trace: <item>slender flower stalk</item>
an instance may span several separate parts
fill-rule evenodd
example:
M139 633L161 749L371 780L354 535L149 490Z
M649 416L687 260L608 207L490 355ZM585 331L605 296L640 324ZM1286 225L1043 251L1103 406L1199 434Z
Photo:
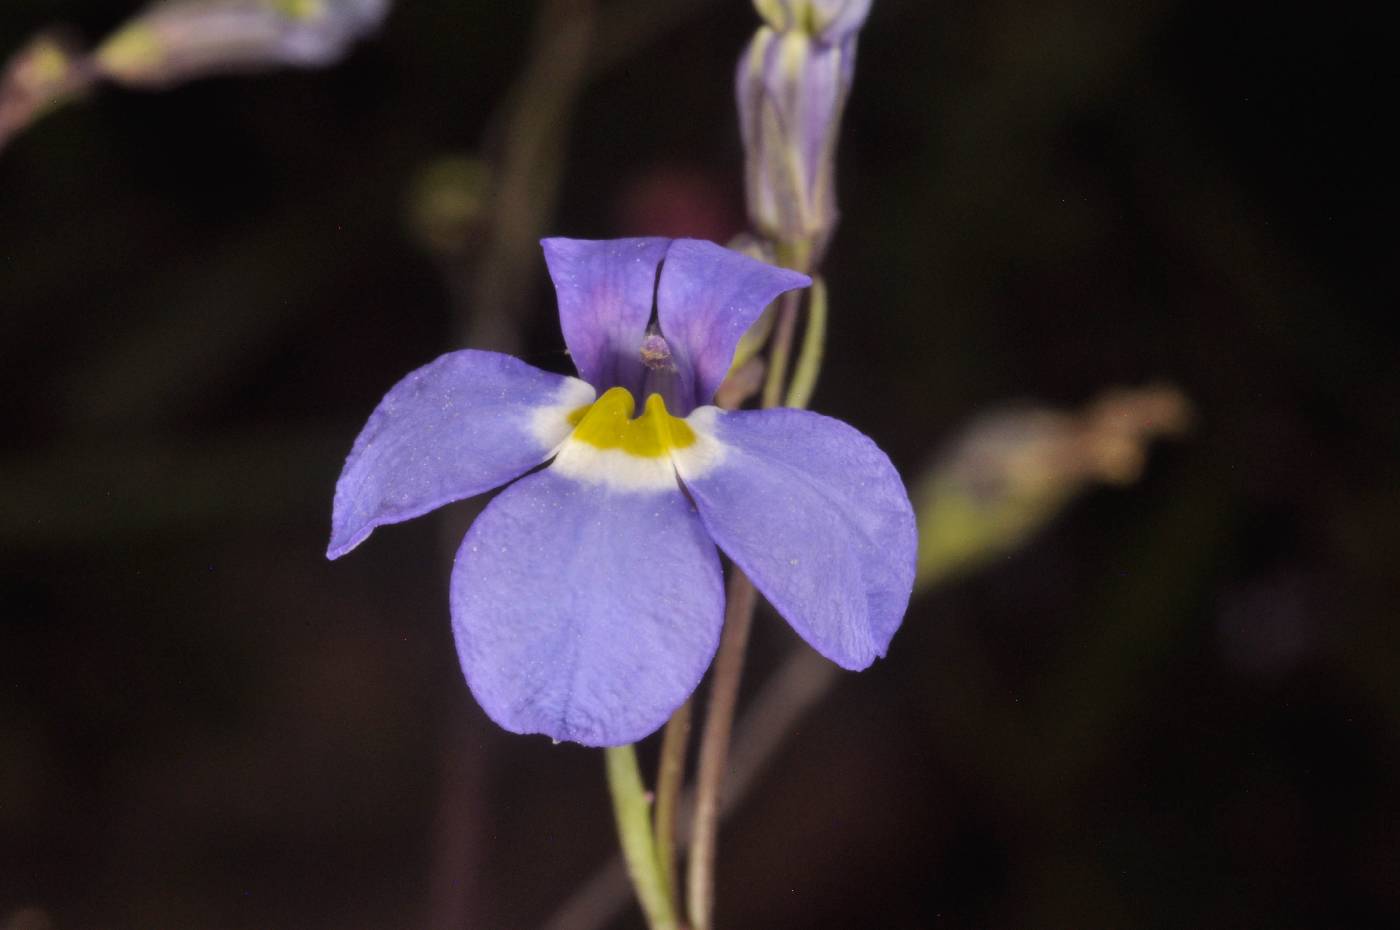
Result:
M768 367L763 389L762 406L768 408L780 406L783 397L800 306L800 298L796 295L785 295L777 304L777 317L768 358Z
M612 797L615 819L627 869L650 930L677 930L677 918L656 851L651 828L650 807L639 771L634 747L629 744L605 750L607 780Z
M824 355L827 318L827 291L824 279L816 275L807 302L807 316L802 346L788 389L785 406L801 409L807 406L815 389Z
M655 821L654 826L656 849L661 874L667 894L674 903L678 901L679 889L676 854L680 798L684 780L685 766L692 719L692 700L687 700L675 713L668 722L663 735L657 779Z
M746 648L756 602L756 593L752 582L736 567L730 579L725 624L712 674L708 714L699 754L696 802L687 881L687 912L691 930L708 930L712 925L715 891L715 865L722 785L727 765L730 739Z

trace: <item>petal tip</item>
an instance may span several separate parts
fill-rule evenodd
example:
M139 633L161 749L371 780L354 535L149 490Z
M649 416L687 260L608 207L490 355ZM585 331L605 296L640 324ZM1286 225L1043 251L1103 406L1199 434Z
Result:
M636 743L659 731L674 712L674 707L654 720L630 724L590 717L585 721L567 714L539 713L539 708L517 707L499 707L476 689L468 677L467 684L478 704L490 719L507 732L523 736L541 736L550 739L553 744L571 743L589 748L605 749Z
M367 528L359 533L351 535L340 533L333 534L326 551L326 559L333 561L346 555L359 546L370 533L373 528Z
M885 650L873 644L868 649L847 650L825 643L818 645L809 639L808 642L815 651L845 671L860 672L869 669L877 660L885 657Z

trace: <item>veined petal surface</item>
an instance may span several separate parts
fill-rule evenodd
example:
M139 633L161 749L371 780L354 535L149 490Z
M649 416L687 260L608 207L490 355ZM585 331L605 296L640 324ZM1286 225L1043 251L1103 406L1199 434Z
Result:
M883 452L868 438L842 422L806 411L786 409L728 412L705 406L686 419L696 433L713 441L672 452L677 469L713 539L803 638L823 655L847 669L862 670L884 654L903 617L913 585L916 556L916 532L912 508L901 479Z
M569 414L593 402L596 392L579 379L544 372L512 357L492 352L466 350L450 353L409 374L388 392L356 439L336 487L328 558L337 558L353 549L377 526L400 522L499 486L547 460L572 429Z
M651 316L658 269L671 240L663 238L640 238L601 240L550 238L541 242L550 275L556 288L562 333L580 376L601 391L617 385L628 389L634 396L642 397L643 366L639 352Z
M696 687L716 651L723 615L723 590L717 550L678 486L645 492L623 491L562 475L553 467L518 481L499 495L474 522L458 553L450 586L453 626L462 667L473 694L492 720L515 733L538 733L591 746L620 745L638 740L659 728Z
M789 290L811 285L811 279L803 274L768 264L703 240L679 239L672 242L661 271L656 294L659 326L670 347L690 407L708 404L727 373L740 339L774 298Z

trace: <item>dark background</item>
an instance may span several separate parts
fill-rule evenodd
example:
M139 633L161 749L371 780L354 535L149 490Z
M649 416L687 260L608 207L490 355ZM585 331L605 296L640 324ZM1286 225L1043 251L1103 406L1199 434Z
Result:
M1392 36L1347 6L1107 0L876 0L846 126L840 175L844 220L827 265L834 311L828 363L814 404L876 437L911 481L977 412L1018 397L1074 407L1111 384L1177 383L1196 405L1196 430L1157 449L1139 485L1089 493L1018 554L916 599L886 662L841 682L799 725L722 835L719 917L724 928L1326 928L1400 926L1400 638L1393 634L1400 540L1400 379L1379 324L1396 309ZM504 157L503 109L529 54L536 3L402 2L381 33L332 70L206 80L159 94L110 89L39 122L0 156L0 926L70 928L536 928L615 847L598 753L504 733L487 722L460 681L445 608L448 560L472 506L382 531L345 561L324 560L332 488L350 441L382 393L403 374L484 330L471 317L494 227L467 226L459 253L434 255L412 220L412 193L425 168L444 155ZM731 67L757 17L741 0L652 5L660 25L613 41L604 4L593 42L611 57L586 78L561 137L558 199L531 198L553 235L688 233L724 239L743 224ZM505 297L507 341L532 363L567 370L542 261L533 258ZM55 22L95 41L136 8L126 0L53 0L0 7L0 58ZM760 683L796 642L781 621L761 612L747 680Z

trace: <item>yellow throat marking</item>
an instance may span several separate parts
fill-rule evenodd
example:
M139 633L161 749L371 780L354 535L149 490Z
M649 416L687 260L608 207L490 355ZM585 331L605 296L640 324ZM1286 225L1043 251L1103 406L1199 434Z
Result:
M642 416L632 419L635 403L628 389L613 386L591 405L579 408L569 415L569 421L576 425L571 438L599 449L617 449L629 455L642 458L658 458L668 455L671 450L689 447L696 442L696 435L685 421L669 414L660 395L653 393L647 398Z

